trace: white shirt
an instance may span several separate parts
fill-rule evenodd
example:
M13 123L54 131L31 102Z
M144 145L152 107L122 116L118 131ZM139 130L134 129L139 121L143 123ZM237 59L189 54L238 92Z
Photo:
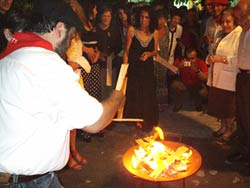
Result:
M239 68L246 70L250 70L250 52L249 48L250 42L250 30L246 30L248 31L242 31L240 38L239 48L238 53L239 53L238 56L238 62Z
M228 64L220 63L214 63L213 69L212 71L210 66L208 76L208 80L207 84L210 86L212 85L217 88L230 91L235 91L236 83L236 76L239 70L238 69L237 63L238 51L239 40L242 29L239 25L234 30L227 35L220 41L216 50L216 55L222 56L226 56Z
M169 58L168 62L171 64L175 63L174 62L175 57L174 56L175 51L177 44L177 40L175 39L181 39L183 29L181 25L177 25L176 31L174 33L170 31L169 32L169 45L168 49L170 50L169 54Z
M94 98L88 95L88 93L81 88L77 81L78 77L68 65L54 52L38 47L26 47L15 51L1 60L0 61L0 144L0 172L7 172L13 174L31 175L36 174L42 174L51 171L55 171L64 167L67 162L69 153L69 130L76 128L82 128L96 122L100 117L103 111L102 105Z

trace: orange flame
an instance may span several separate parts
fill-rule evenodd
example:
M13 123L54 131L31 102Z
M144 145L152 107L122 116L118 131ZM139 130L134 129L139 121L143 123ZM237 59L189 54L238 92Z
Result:
M134 154L132 157L132 164L133 168L144 171L148 172L150 177L155 178L166 175L177 173L182 171L186 171L190 162L189 159L192 154L191 150L185 146L181 146L174 151L169 148L162 143L155 140L157 139L164 140L164 135L162 129L159 127L154 127L155 132L152 136L141 139L135 140L139 144L139 148L134 150Z

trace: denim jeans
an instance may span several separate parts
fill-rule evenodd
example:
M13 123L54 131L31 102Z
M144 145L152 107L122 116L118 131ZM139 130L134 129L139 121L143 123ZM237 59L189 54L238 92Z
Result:
M10 186L10 188L63 188L63 187L60 183L57 176L54 172L51 172L43 176L28 182L17 183Z

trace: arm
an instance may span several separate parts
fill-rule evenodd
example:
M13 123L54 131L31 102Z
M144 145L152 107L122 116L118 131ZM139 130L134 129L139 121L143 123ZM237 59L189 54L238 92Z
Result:
M125 45L124 49L123 62L124 64L128 64L129 63L128 60L129 52L132 41L132 39L134 35L134 27L131 26L131 28L130 26L127 32L126 39L124 46Z
M227 57L226 56L212 55L213 56L208 56L207 61L209 64L217 63L221 63L228 64Z
M69 61L68 63L72 68L74 71L78 69L79 68L80 68L79 64L75 63L77 62Z
M125 98L123 93L120 91L114 90L108 98L101 102L101 103L103 107L103 112L101 116L97 122L92 125L83 128L83 130L92 133L96 133L108 126L112 120L115 114Z
M100 55L100 51L99 53L98 49L95 49L91 47L86 47L84 44L82 47L82 51L86 53L88 56L88 57L92 63L96 63Z
M199 79L203 81L207 81L208 77L208 72L197 71L197 75Z
M205 62L201 61L203 62L199 62L201 63L197 66L197 63L191 65L191 69L196 73L198 77L201 81L205 81L206 82L208 78L208 68Z

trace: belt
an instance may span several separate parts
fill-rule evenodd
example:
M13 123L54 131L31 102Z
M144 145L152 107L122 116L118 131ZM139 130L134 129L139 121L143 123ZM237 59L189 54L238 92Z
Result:
M17 183L19 183L28 182L39 178L45 176L49 174L49 171L48 173L37 175L26 176L24 175L11 175L10 180L9 178L9 183L12 183L14 180L14 176L17 176L18 178Z
M250 70L248 70L240 69L240 73L245 74L250 74Z

